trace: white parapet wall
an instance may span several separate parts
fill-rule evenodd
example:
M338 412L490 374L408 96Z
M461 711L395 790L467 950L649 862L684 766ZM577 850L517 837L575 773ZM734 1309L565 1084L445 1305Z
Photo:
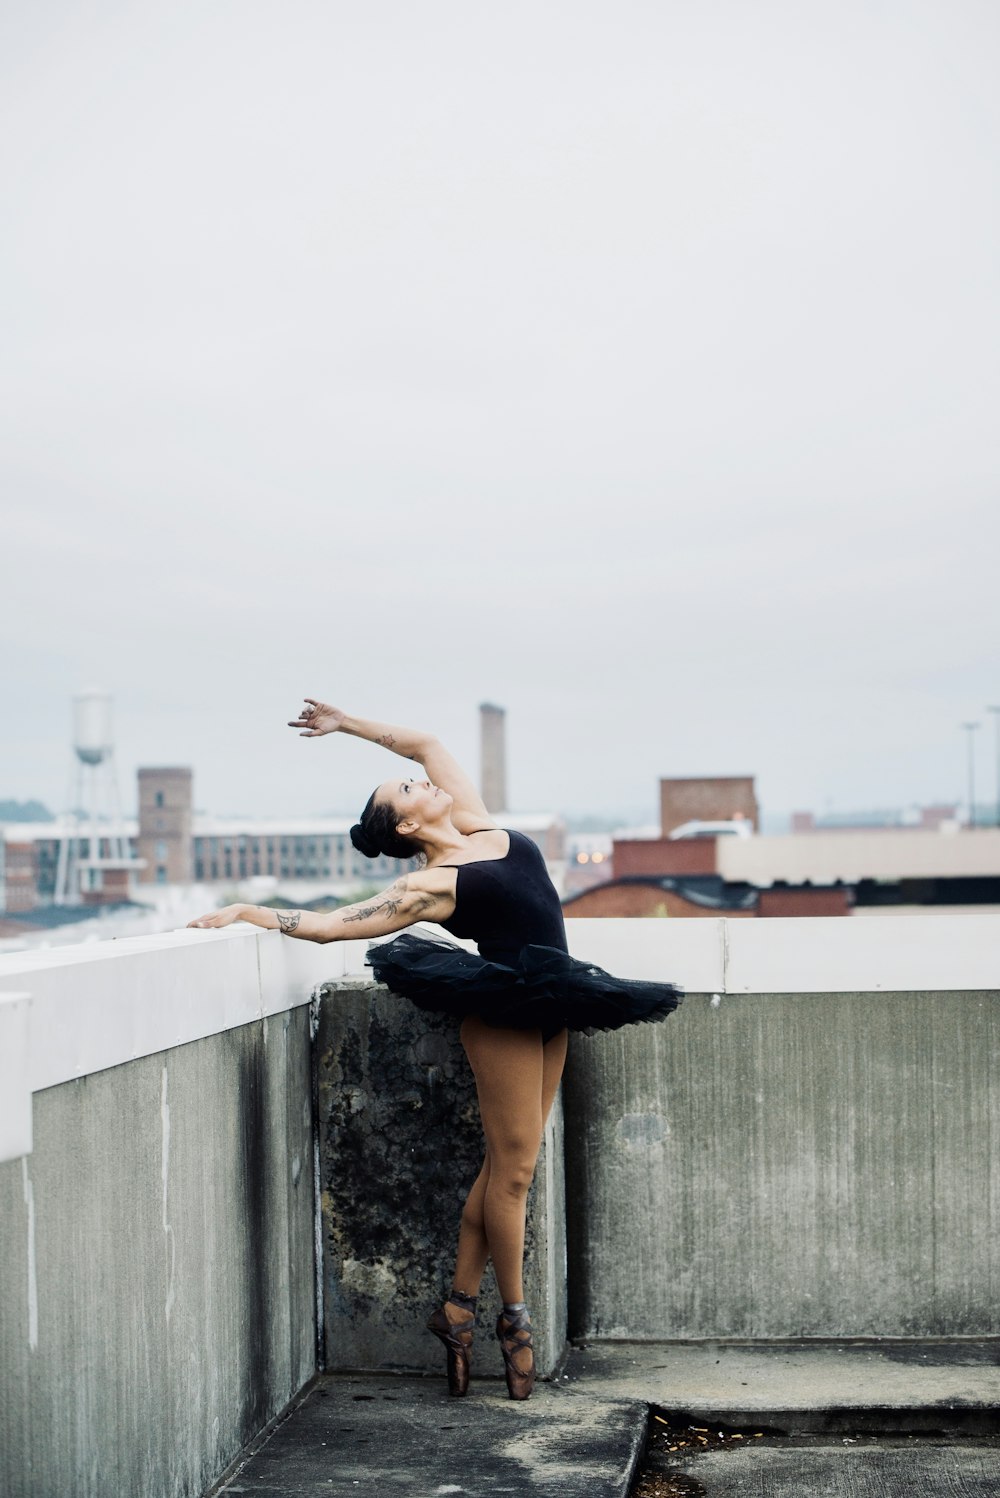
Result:
M29 994L12 991L0 994L0 1162L17 1159L30 1153L32 1145L31 1091L28 1079L29 1029Z
M0 995L6 996L9 1084L0 1095L0 1138L24 1154L26 1095L306 1004L318 984L369 976L363 940L317 945L240 923L220 931L192 930L0 956ZM716 919L682 920L575 919L566 923L572 953L626 977L672 980L691 993L797 993L979 990L1000 986L1000 915L970 915L897 918L888 914L859 922L803 918L759 921Z

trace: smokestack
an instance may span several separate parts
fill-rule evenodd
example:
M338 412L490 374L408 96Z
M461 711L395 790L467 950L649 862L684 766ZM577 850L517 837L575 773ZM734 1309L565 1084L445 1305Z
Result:
M481 737L481 793L487 809L493 814L507 809L506 767L505 760L505 709L489 703L482 703L480 707Z

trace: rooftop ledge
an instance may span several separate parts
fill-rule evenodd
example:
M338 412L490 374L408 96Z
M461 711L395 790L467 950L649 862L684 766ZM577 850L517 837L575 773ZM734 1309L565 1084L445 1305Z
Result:
M319 945L239 924L221 931L180 931L52 950L34 950L0 956L0 1160L30 1152L30 1094L306 1004L320 984L368 979L364 940ZM571 953L626 977L675 981L689 992L723 995L1000 990L1000 914L870 918L860 922L797 917L756 922L724 919L577 919L567 923Z

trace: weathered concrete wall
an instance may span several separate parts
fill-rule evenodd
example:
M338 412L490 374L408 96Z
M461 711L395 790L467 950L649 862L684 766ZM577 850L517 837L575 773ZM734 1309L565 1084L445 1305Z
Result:
M692 994L666 1023L573 1042L565 1085L571 1334L643 1338L976 1335L1000 1333L1000 1082L1000 994L995 991L724 995L716 1005L705 994Z
M380 987L349 984L324 991L316 1040L324 1253L326 1367L444 1370L444 1351L424 1327L428 1314L450 1288L461 1206L483 1160L483 1142L474 1083L453 1019L425 1013ZM538 1367L550 1371L564 1347L566 1314L564 1202L561 1113L557 1106L547 1131L529 1200L525 1294L533 1316ZM489 1270L480 1304L474 1375L503 1371L499 1346L490 1337L500 1305Z
M8 1498L169 1498L200 1494L247 1442L307 1381L315 1369L313 1188L308 1008L301 1008L39 1092L34 1098L34 1153L0 1167L0 1491Z

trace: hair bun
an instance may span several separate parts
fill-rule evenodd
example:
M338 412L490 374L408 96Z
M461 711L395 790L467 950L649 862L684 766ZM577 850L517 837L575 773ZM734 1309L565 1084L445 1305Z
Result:
M365 857L372 859L378 856L379 850L377 846L365 831L361 823L355 823L350 830L350 835L353 846Z

